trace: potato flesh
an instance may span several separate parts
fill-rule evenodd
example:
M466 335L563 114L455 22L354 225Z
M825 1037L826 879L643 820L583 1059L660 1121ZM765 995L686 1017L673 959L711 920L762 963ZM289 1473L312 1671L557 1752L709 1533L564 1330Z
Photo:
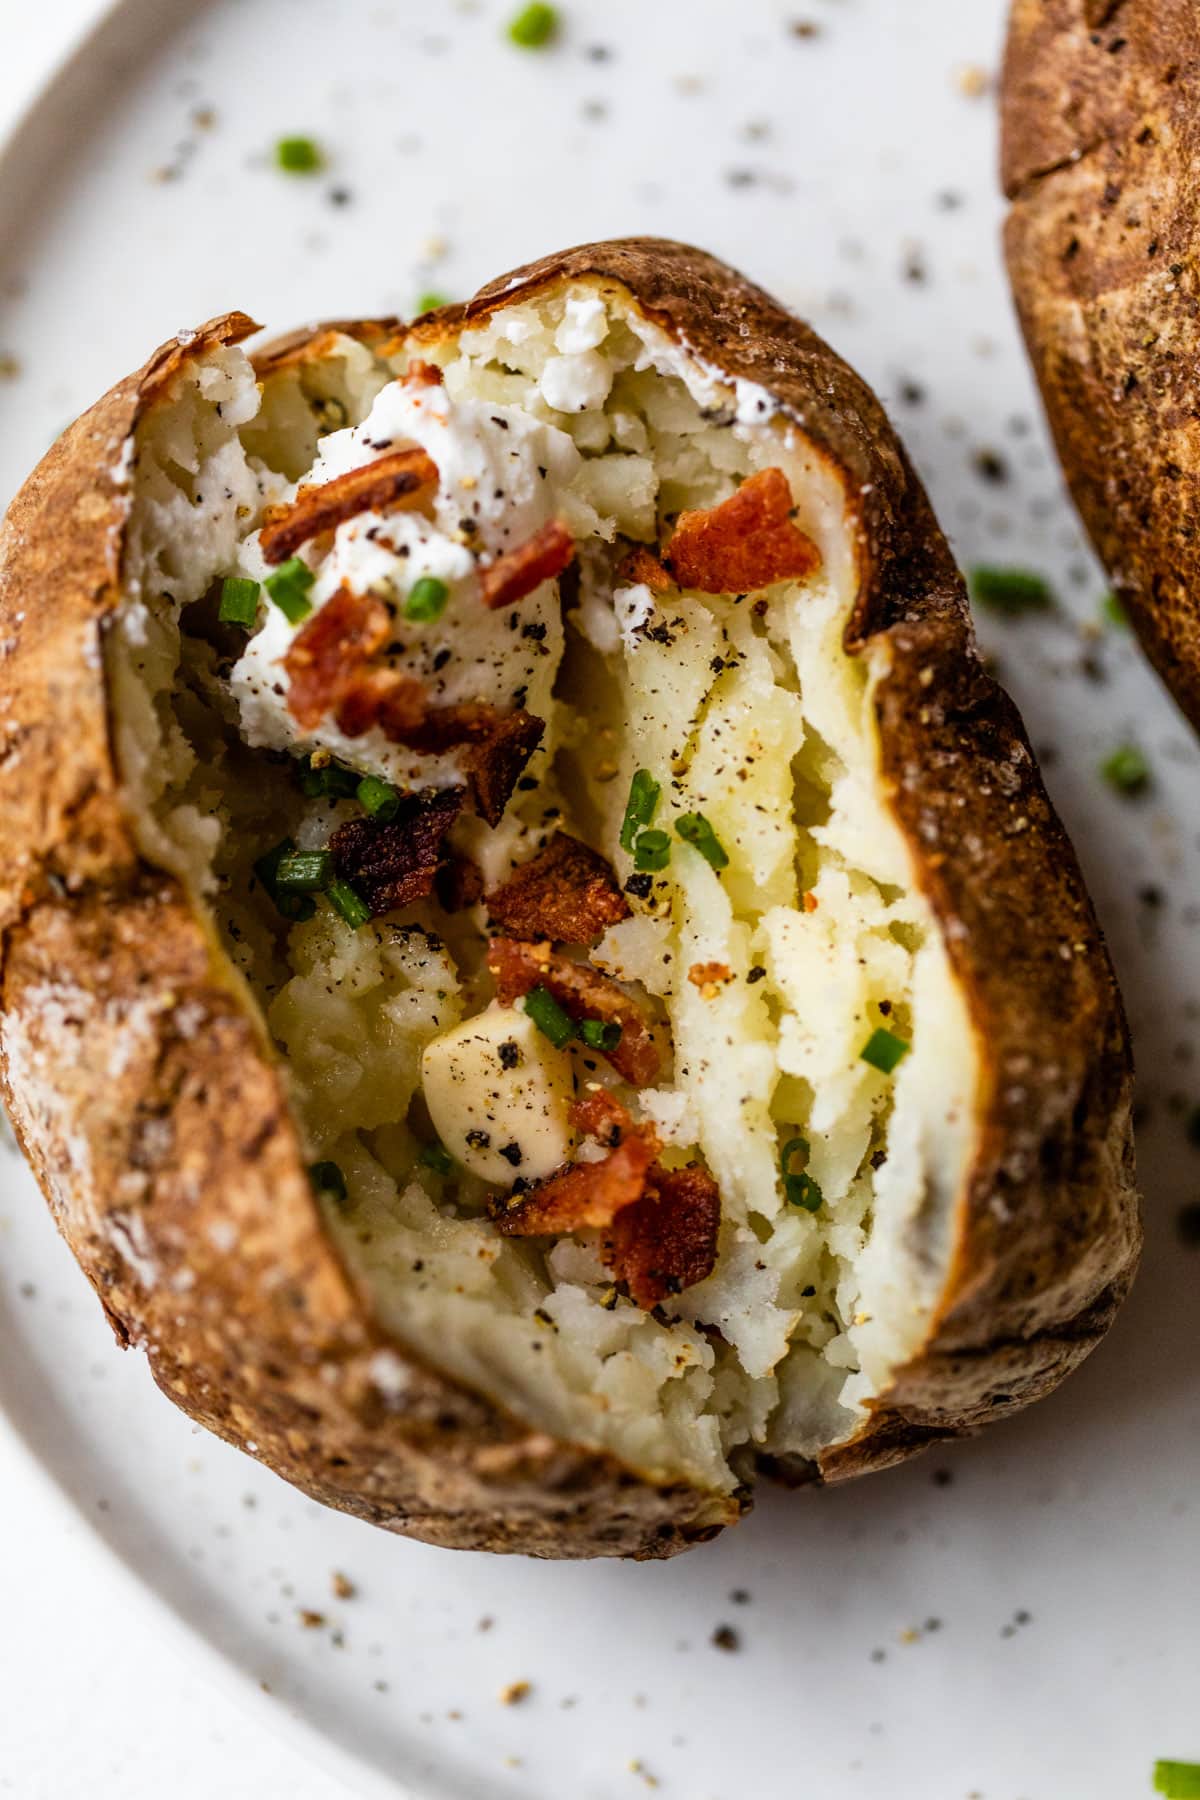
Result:
M718 1267L663 1319L611 1298L611 1278L585 1242L547 1246L499 1239L483 1213L490 1180L469 1167L449 1184L423 1164L414 1107L438 1114L436 1084L421 1097L422 1057L480 1011L478 920L449 921L430 903L354 933L326 909L281 940L238 896L239 868L286 827L304 844L322 843L352 805L306 806L285 781L261 796L226 781L228 828L217 856L227 945L266 1007L270 1029L288 1057L312 1153L340 1162L351 1199L329 1222L399 1336L547 1430L607 1447L647 1474L729 1488L742 1444L809 1455L851 1433L865 1403L921 1334L942 1279L950 1214L969 1147L976 1063L964 1006L879 789L870 664L841 648L856 573L841 491L795 430L762 425L753 401L686 359L615 297L580 289L551 303L512 307L445 354L449 400L519 407L573 440L579 459L563 506L597 521L581 552L583 590L554 666L545 755L495 831L469 820L459 834L491 886L562 826L603 849L624 882L634 870L618 836L632 772L645 767L663 787L658 826L701 810L732 859L721 877L676 837L670 870L593 952L597 964L659 998L670 1017L675 1059L656 1088L628 1100L656 1126L668 1159L701 1156L721 1183L723 1223ZM824 554L817 578L772 589L764 615L732 597L656 596L614 584L604 546L618 535L653 536L657 512L719 501L744 474L776 463L790 475L800 519ZM551 357L604 356L612 373L604 404L551 413L545 394L566 401L568 370L542 380ZM224 780L212 748L156 805L159 837ZM779 1173L780 1148L802 1134L824 1202L816 1215L787 1204ZM885 1022L914 1046L893 1080L878 1075L859 1055L873 1027ZM264 428L245 437L295 480L304 466ZM576 1083L612 1077L577 1043L566 1052ZM348 415L363 417L380 386L358 369ZM587 399L602 386L591 363L572 393ZM689 978L707 964L729 971L717 982ZM455 1139L452 1109L431 1122Z

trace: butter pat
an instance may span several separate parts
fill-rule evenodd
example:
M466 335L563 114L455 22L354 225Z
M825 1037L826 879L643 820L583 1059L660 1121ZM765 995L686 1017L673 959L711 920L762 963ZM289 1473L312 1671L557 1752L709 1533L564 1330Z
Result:
M422 1090L434 1126L446 1150L471 1173L498 1186L510 1187L519 1176L528 1181L544 1178L569 1159L575 1142L568 1115L574 1091L570 1056L552 1044L522 1010L512 1007L493 1007L430 1040L422 1056Z

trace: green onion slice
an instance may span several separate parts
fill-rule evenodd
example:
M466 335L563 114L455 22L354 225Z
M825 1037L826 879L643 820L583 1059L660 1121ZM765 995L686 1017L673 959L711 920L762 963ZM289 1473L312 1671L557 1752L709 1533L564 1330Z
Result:
M1054 604L1054 592L1044 577L1030 570L981 564L972 570L970 576L970 591L975 602L985 609L1012 616L1018 616L1024 613L1049 610Z
M1154 1791L1168 1800L1200 1800L1200 1763L1160 1759L1154 1765Z
M308 595L315 579L313 573L300 558L291 558L268 576L264 584L271 600L292 624L299 624L313 610Z
M539 1L522 8L508 24L507 35L513 44L522 48L542 48L553 38L558 28L559 18L557 8Z
M699 813L681 815L675 822L675 830L682 839L696 848L714 870L720 871L728 865L729 858L707 819Z
M370 921L371 909L351 884L339 879L332 879L325 889L327 899L347 924L356 929Z
M302 792L309 798L345 798L356 794L360 780L356 773L333 761L314 767L310 760L301 765L299 780Z
M877 1027L859 1054L860 1058L882 1073L891 1075L910 1048L910 1044L885 1027Z
M1144 792L1150 783L1151 775L1150 765L1143 751L1137 745L1125 744L1115 749L1100 765L1100 774L1117 792L1130 796Z
M807 1161L810 1151L809 1141L802 1136L795 1136L784 1145L780 1158L781 1171L787 1202L813 1213L817 1212L823 1203L823 1193L818 1183L806 1170L792 1171L789 1166L793 1154L802 1154Z
M575 1033L575 1024L544 986L538 985L525 995L524 1010L539 1030L558 1048L564 1047Z
M416 317L439 309L451 303L449 297L441 291L431 290L425 292L418 296L415 302L415 311Z
M291 851L280 859L275 872L275 883L277 891L310 893L324 891L332 875L333 861L332 854L327 850L313 851Z
M623 1028L619 1022L596 1019L585 1019L578 1024L578 1036L588 1047L603 1052L608 1052L616 1048L621 1040Z
M237 577L228 577L223 580L218 615L220 622L239 625L249 630L256 624L260 585L256 580Z
M654 829L641 832L633 846L634 868L640 872L656 872L668 867L671 853L671 840L665 831Z
M375 776L366 776L359 781L355 790L358 802L369 816L384 822L394 818L399 809L402 796L394 786Z
M306 893L279 889L277 881L278 871L284 859L295 851L295 845L291 839L284 839L256 861L254 868L256 876L282 916L292 922L304 922L315 914L315 903Z
M440 1142L433 1142L423 1147L418 1158L420 1164L443 1176L448 1176L453 1173L455 1164L450 1154Z
M405 618L418 623L430 622L439 618L445 608L449 595L448 585L437 577L423 576L416 581L406 597L403 609Z
M277 141L275 148L275 159L278 167L288 173L314 173L324 166L325 158L318 144L307 136L294 135L285 137Z
M619 838L620 846L628 852L632 851L634 840L639 828L650 824L654 817L660 797L661 787L645 769L639 769L633 776Z

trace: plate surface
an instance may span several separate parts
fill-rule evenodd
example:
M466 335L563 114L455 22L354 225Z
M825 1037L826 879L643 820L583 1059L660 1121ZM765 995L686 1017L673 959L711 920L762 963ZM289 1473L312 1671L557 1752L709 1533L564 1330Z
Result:
M1154 1755L1200 1756L1194 1632L1200 1586L1200 1344L1195 1327L1200 1258L1176 1227L1200 1177L1185 1121L1200 1092L1193 1056L1200 1002L1200 808L1197 747L1123 632L1099 622L1103 585L1061 492L1016 334L999 261L993 106L972 75L997 57L1001 0L814 0L801 11L764 0L568 0L565 38L552 52L520 55L501 40L508 0L218 0L127 0L25 120L0 170L0 502L69 419L171 331L238 304L279 329L310 315L405 310L427 289L458 295L531 254L594 236L648 230L706 243L806 314L875 384L905 433L963 561L1004 560L1043 569L1060 595L1053 615L979 627L1027 718L1112 939L1139 1042L1149 1247L1137 1292L1108 1343L1058 1396L986 1438L842 1492L766 1496L747 1525L670 1566L562 1566L434 1552L318 1509L160 1401L138 1356L118 1357L96 1305L17 1160L0 1163L0 1398L36 1456L231 1683L362 1792L534 1800L618 1800L652 1786L694 1800L888 1795L890 1800L1121 1800L1146 1791ZM1113 795L1096 772L1107 750L1132 738L1151 758L1154 786L1138 803ZM329 151L328 172L302 180L273 172L269 146L287 132L312 133ZM518 1680L532 1685L517 1707L497 1697ZM357 1591L333 1598L334 1570Z

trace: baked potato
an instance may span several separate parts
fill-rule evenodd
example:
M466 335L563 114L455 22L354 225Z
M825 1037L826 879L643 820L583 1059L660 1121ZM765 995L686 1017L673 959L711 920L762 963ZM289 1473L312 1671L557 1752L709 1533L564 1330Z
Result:
M21 1144L121 1343L144 1347L156 1382L185 1411L320 1500L435 1544L560 1556L669 1556L740 1516L760 1469L792 1481L841 1481L1008 1414L1052 1388L1100 1339L1131 1281L1140 1244L1130 1134L1130 1055L1118 991L1081 877L1010 702L979 666L959 577L918 480L875 398L821 340L740 276L693 248L639 238L553 255L421 320L325 324L246 356L251 320L235 313L169 342L65 433L9 509L0 571L3 1088Z
M1193 0L1015 0L1003 76L1003 180L1012 203L1006 225L1007 260L1022 326L1069 486L1117 593L1155 666L1194 725L1200 726L1200 426L1197 420L1196 372L1200 349L1197 260L1200 249L1200 147L1196 138L1200 39Z

